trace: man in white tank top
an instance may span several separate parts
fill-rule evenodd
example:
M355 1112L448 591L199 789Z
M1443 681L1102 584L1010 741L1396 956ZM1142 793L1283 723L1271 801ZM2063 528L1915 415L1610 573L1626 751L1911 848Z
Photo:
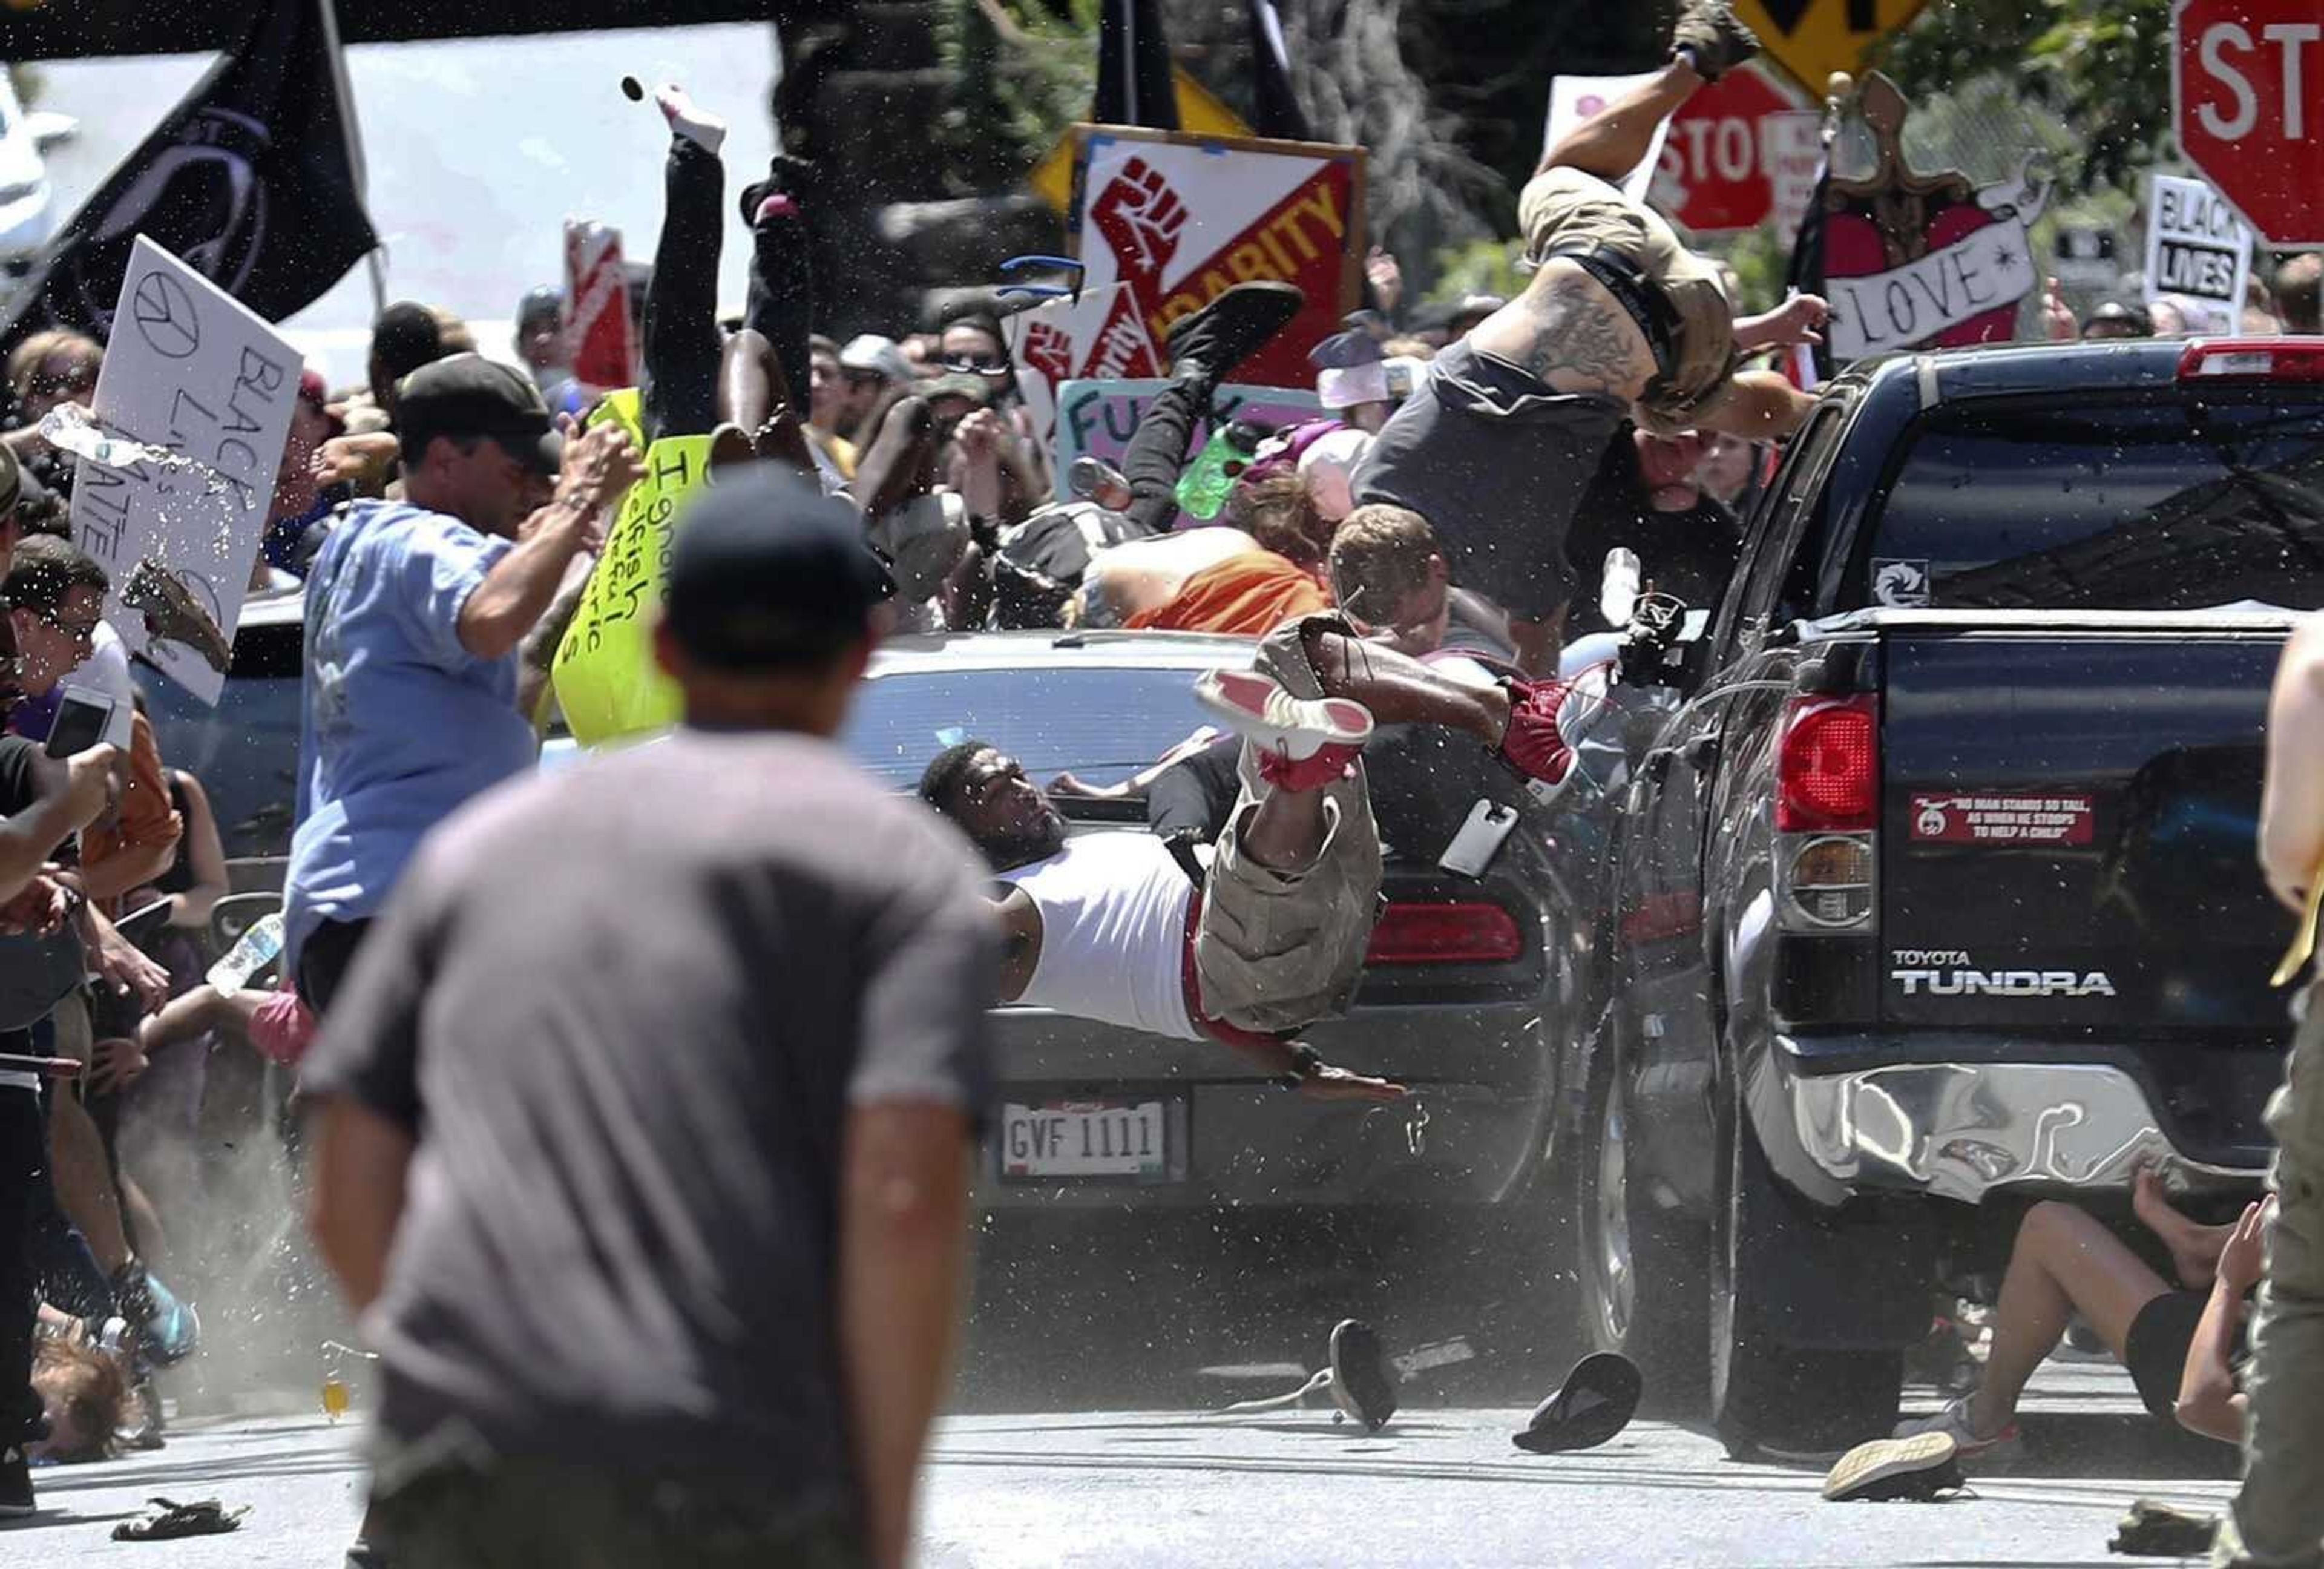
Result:
M1328 1066L1295 1035L1315 1020L1344 1012L1351 1001L1379 902L1381 853L1360 756L1376 722L1433 723L1474 734L1524 772L1554 781L1571 761L1554 722L1563 690L1554 683L1488 683L1448 677L1385 646L1359 640L1346 619L1323 615L1286 623L1259 644L1253 671L1212 670L1196 680L1197 700L1244 742L1241 794L1206 872L1184 862L1175 843L1139 830L1102 831L1068 838L1065 820L1013 759L982 740L959 743L932 761L919 787L923 798L964 827L1012 891L994 906L1007 937L1001 998L1182 1040L1215 1039L1257 1061L1286 1085L1317 1098L1397 1100L1403 1087Z

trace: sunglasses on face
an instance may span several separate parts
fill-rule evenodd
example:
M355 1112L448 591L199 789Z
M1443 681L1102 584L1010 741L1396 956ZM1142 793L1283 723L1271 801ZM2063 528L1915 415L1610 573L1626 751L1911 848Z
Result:
M946 370L954 373L990 375L1006 375L1011 368L1010 363L1005 355L973 353L959 353L942 355L941 363Z

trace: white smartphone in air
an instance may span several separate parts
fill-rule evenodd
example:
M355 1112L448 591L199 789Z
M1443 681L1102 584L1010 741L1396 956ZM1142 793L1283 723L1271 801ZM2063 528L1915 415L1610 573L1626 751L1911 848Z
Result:
M1474 803L1469 816L1439 857L1439 865L1445 870L1473 878L1480 878L1517 821L1516 808L1482 798Z

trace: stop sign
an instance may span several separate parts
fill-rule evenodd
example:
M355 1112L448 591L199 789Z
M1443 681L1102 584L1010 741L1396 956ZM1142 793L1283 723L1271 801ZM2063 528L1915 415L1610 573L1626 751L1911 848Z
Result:
M2278 248L2324 245L2324 0L2174 0L2172 59L2175 132L2183 152L2259 233Z
M1754 69L1738 69L1696 91L1669 125L1655 185L1655 198L1689 228L1705 233L1756 227L1768 217L1776 205L1768 117L1794 111L1798 106Z

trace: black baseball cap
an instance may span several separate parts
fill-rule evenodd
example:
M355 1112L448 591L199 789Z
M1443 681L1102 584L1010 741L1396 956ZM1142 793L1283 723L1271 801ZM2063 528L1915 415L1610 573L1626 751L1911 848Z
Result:
M538 387L529 374L472 352L451 355L425 365L402 380L396 394L396 416L399 433L406 441L421 443L437 436L487 437L535 473L554 476L561 466L562 443Z
M735 672L784 669L825 659L863 635L866 614L894 593L893 580L869 544L856 511L793 470L763 465L725 472L681 507L673 523L674 542L664 596L664 614L680 648L706 665Z

